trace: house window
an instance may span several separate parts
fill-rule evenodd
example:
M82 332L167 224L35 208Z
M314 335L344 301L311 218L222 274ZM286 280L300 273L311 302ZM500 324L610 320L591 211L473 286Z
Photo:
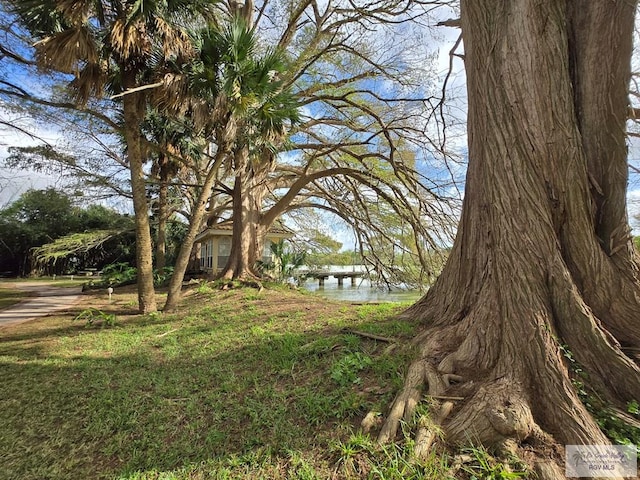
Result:
M218 249L217 268L221 269L225 267L228 261L230 255L231 247L231 237L227 236L219 237L218 244Z
M269 240L265 240L262 255L262 259L261 259L264 264L270 264L272 261L272 255L271 246L272 242Z
M200 265L202 269L212 269L212 262L213 258L212 255L213 249L212 240L207 240L201 244L201 250Z

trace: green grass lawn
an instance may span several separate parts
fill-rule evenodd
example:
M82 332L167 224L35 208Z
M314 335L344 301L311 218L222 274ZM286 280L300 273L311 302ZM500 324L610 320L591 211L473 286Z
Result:
M368 438L357 433L361 419L371 410L384 412L400 385L411 352L349 332L356 330L398 339L402 345L414 334L414 325L392 319L405 306L394 304L354 306L331 302L295 291L240 289L222 291L204 286L192 291L177 314L134 315L135 294L117 291L110 305L103 295L87 296L78 308L95 307L92 326L68 317L47 317L3 330L0 336L2 391L0 400L0 478L7 480L104 478L125 479L186 479L263 478L267 479L360 478L443 478L443 465L417 466L403 460L402 452L393 446L373 454L376 448ZM116 325L108 327L102 323L115 315Z

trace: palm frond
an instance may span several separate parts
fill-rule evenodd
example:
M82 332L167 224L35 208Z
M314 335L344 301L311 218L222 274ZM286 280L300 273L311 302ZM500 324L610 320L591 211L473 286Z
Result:
M180 56L184 58L192 57L194 53L192 42L187 32L171 24L162 17L158 16L153 19L155 31L159 34L159 40L162 47L164 58L166 60Z
M56 8L60 11L66 20L72 25L81 25L86 23L90 13L93 1L83 0L58 0Z
M108 79L107 72L97 63L87 63L84 67L70 84L74 92L76 100L79 104L85 105L90 98L101 98L104 94Z
M25 27L37 38L42 38L64 30L67 25L61 12L56 9L56 0L13 0L8 2L10 11L18 16Z
M143 21L129 22L123 18L119 18L113 24L108 38L111 46L123 62L132 59L132 57L141 56L150 52L151 48L151 44L149 39L146 34L146 26Z
M98 52L92 34L86 26L72 27L47 37L35 43L36 55L39 64L47 68L52 68L67 73L74 73L79 62L97 63L98 59Z
M163 86L157 89L154 93L154 103L160 108L181 116L185 114L189 106L189 91L188 84L189 80L186 75L178 73L166 73L163 78Z

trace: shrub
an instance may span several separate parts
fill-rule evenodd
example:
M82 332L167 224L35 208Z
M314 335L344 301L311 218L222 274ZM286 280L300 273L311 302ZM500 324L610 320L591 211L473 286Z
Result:
M135 282L137 274L137 269L131 266L127 263L114 263L104 267L101 275L103 283L107 285L121 285Z

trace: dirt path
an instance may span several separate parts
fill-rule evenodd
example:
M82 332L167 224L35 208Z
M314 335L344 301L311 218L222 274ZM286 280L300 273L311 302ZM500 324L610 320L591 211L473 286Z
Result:
M71 306L80 300L81 296L81 287L58 287L38 282L27 282L23 283L12 283L10 287L28 292L31 292L34 296L26 299L23 301L0 311L0 330L4 327L21 323L37 318L45 316L57 311L63 310Z

